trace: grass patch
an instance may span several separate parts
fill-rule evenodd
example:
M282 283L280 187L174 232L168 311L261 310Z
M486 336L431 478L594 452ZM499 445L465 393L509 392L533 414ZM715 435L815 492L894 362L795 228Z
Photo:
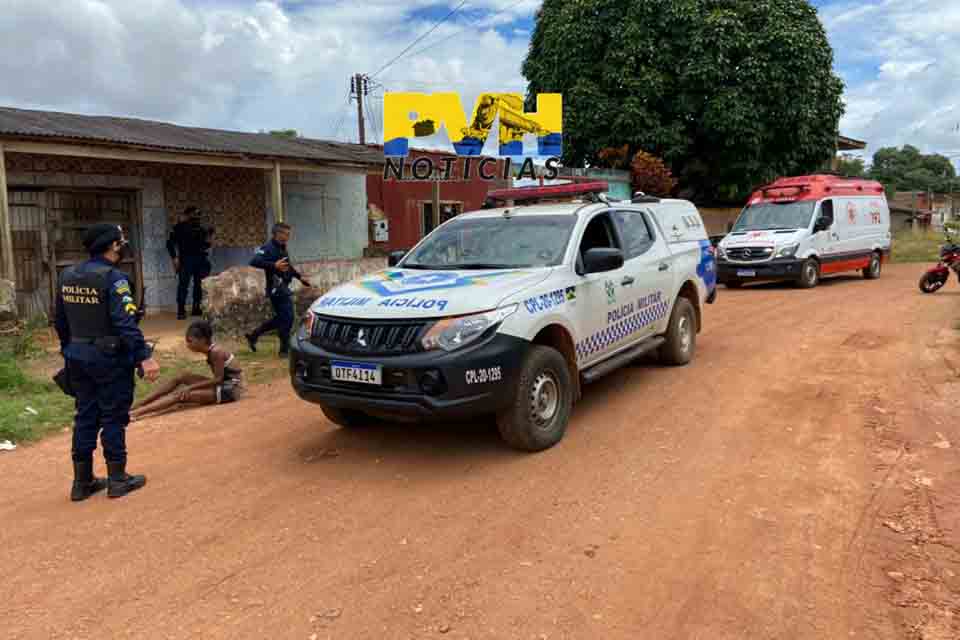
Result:
M46 353L36 339L36 333L45 323L44 319L25 324L15 335L4 337L0 342L0 440L19 442L35 440L47 434L58 430L71 421L74 410L74 400L63 394L50 379L44 379L31 375L26 368L28 361L41 358Z
M0 337L0 440L10 440L16 443L36 441L45 436L71 426L75 410L74 399L63 394L50 378L50 373L61 368L62 360L55 346L49 345L47 349L38 338L39 332L47 330L46 320L39 320L21 327L17 334ZM248 384L261 384L287 376L287 361L276 356L278 344L275 339L264 337L257 353L250 353L245 347L238 344L223 344L235 354ZM160 351L155 355L161 366L159 382L166 381L184 373L212 375L203 357L175 352ZM135 399L139 400L152 392L157 386L137 379Z
M945 241L944 234L932 231L920 231L904 230L895 234L893 239L891 257L892 262L908 263L913 262L936 262L939 258L939 249Z

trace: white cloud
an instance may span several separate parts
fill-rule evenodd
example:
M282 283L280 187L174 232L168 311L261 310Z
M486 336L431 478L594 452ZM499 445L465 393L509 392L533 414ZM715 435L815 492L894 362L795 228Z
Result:
M847 82L847 112L840 124L843 134L868 141L868 155L885 146L899 146L909 142L927 152L960 148L960 48L956 44L960 37L960 3L940 0L883 0L866 3L850 1L824 9L821 14Z
M345 101L351 73L376 71L434 23L409 18L411 9L436 6L435 0L363 0L281 2L262 0L251 5L216 3L190 7L184 0L5 0L0 17L0 104L20 107L143 117L199 126L248 130L294 128L314 137L333 137L338 120L341 139L356 138L356 108ZM524 39L505 40L492 27L502 19L532 14L540 0L472 0L469 6L505 14L488 18L491 25L453 18L413 48L411 53L427 49L394 65L376 79L388 90L459 90L468 110L482 90L525 89L519 69L528 46ZM368 128L368 141L378 140L383 133ZM382 105L371 96L370 108ZM372 119L382 124L380 113Z

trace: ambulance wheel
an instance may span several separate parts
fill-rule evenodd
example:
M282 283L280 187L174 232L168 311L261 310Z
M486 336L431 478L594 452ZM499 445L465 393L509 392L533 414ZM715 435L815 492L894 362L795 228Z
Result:
M871 256L869 265L863 269L863 276L867 279L876 279L880 277L881 271L881 261L878 253L874 252Z
M679 297L676 302L670 320L665 343L659 347L658 353L662 363L674 366L681 366L691 362L695 351L697 330L695 309L687 298Z
M809 258L802 263L800 276L796 282L798 287L806 289L816 287L820 279L820 270L818 262L814 258Z
M743 282L739 280L730 280L725 282L725 286L730 289L735 289L743 287Z
M509 446L522 451L535 452L547 449L558 443L564 436L573 405L574 385L567 362L557 350L546 346L534 345L526 357L521 370L514 398L508 408L498 414L496 420L501 437Z
M339 409L326 407L322 407L322 410L327 419L339 426L345 428L357 428L369 423L373 420L360 411L345 409Z

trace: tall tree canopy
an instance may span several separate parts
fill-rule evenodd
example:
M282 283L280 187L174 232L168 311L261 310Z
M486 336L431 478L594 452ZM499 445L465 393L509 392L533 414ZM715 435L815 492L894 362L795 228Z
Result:
M594 163L600 149L628 144L632 153L642 149L666 160L680 179L698 198L736 201L746 196L755 185L779 176L814 171L834 155L842 104L843 82L832 72L833 52L814 8L805 0L544 0L523 68L531 104L536 93L561 92L564 102L564 161L569 164Z
M896 191L925 191L930 190L944 192L960 189L960 183L957 179L955 167L947 157L937 154L924 155L916 147L906 145L901 149L890 147L882 148L875 153L869 173L870 177L879 181L887 188L888 193Z

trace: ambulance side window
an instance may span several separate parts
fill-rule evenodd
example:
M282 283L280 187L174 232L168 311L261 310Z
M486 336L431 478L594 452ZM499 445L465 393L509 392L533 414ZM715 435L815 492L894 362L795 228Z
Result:
M825 228L828 228L834 224L834 201L829 199L823 201L821 204L820 217L825 219L828 223Z

